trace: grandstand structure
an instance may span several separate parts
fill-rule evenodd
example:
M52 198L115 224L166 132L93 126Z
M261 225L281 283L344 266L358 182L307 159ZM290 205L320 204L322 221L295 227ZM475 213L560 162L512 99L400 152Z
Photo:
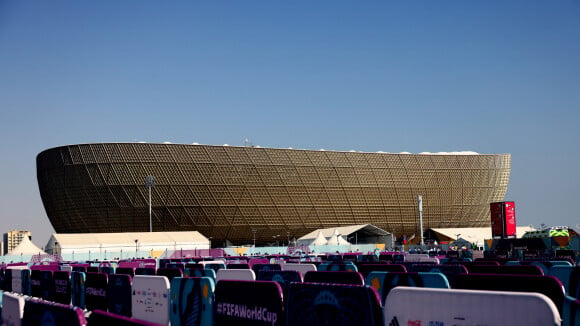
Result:
M159 143L92 143L61 146L45 150L37 155L37 176L40 193L47 215L57 233L143 232L148 231L199 231L217 245L230 244L264 244L270 242L285 242L321 228L369 224L398 235L419 235L417 195L423 196L423 229L436 228L482 227L490 225L489 203L504 200L508 185L511 163L511 154L479 154L471 152L410 154L398 153L284 149L249 146L225 146ZM155 177L155 184L147 189L144 182L149 175Z

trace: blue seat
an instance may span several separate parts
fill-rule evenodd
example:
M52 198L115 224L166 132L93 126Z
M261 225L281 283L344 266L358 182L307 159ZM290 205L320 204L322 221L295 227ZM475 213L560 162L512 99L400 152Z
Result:
M443 288L449 289L450 287L448 280L445 275L440 273L422 272L409 272L405 273L395 272L371 272L366 279L366 284L377 290L382 303L384 303L390 291L394 288L398 286L422 287L431 288Z
M186 278L180 277L176 277L171 280L170 287L170 320L172 325L188 325L211 326L213 323L214 301L215 283L213 279L209 277L190 277Z
M127 274L113 274L109 275L107 293L108 296L107 301L107 308L109 312L119 315L130 317L132 316L132 277Z

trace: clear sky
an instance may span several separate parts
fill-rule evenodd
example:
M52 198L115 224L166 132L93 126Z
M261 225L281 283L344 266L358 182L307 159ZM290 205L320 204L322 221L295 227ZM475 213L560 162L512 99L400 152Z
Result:
M246 138L261 147L400 152L474 151L485 154L512 153L512 171L506 200L515 200L518 225L577 225L580 188L580 2L571 0L457 1L250 1L88 1L0 0L0 183L0 232L24 228L33 231L33 241L43 247L53 231L39 197L34 158L44 149L69 144L93 142L159 142L243 145Z

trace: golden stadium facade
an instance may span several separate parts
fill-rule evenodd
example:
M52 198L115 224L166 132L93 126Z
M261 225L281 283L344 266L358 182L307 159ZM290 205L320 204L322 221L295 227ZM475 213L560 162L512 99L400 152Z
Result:
M149 231L149 198L145 182L146 176L154 176L156 182L152 188L152 231L176 231L195 230L211 238L214 244L223 243L227 240L234 244L263 243L297 238L318 228L364 224L371 224L398 235L418 234L417 195L423 195L423 229L436 228L480 227L490 225L489 203L503 200L508 186L511 161L510 153L485 155L473 153L425 154L351 152L156 143L96 143L62 146L46 150L37 155L37 175L40 193L48 217L57 233L136 232Z

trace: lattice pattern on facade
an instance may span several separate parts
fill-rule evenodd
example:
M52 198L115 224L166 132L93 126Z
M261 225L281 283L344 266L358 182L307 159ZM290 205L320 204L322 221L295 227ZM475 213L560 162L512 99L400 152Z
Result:
M237 244L252 243L255 229L256 240L261 243L289 237L298 237L319 228L369 223L398 235L418 233L417 195L423 195L423 228L478 227L489 225L489 203L503 200L508 186L511 158L509 154L466 155L398 154L303 150L222 146L140 143L98 143L63 146L46 150L37 156L37 173L40 192L48 217L57 232L136 232L149 230L148 199L145 176L155 176L155 185L152 190L153 231L196 230L216 241L229 240Z

